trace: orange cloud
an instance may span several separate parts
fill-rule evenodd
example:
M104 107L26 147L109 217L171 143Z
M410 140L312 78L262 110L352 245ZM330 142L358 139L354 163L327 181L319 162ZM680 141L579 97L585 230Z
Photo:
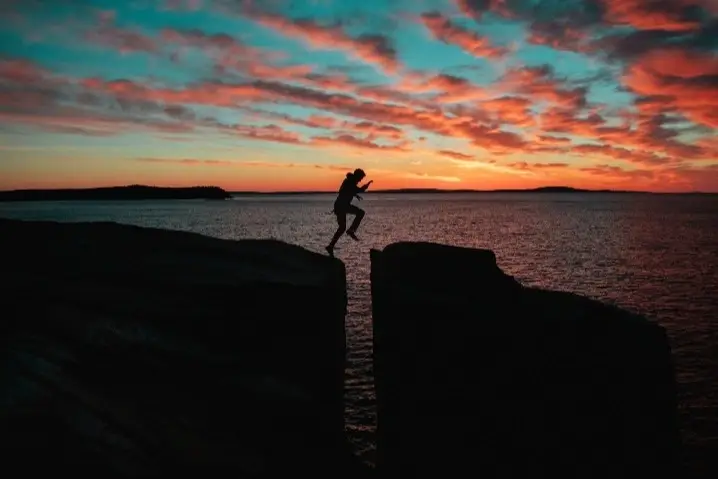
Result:
M672 76L684 79L688 79L705 76L718 76L718 56L704 53L695 52L680 48L666 48L652 51L643 56L639 61L641 67L652 71L659 75L666 76Z
M194 124L147 118L143 119L115 117L72 107L51 108L47 113L7 112L0 112L0 123L4 122L17 125L24 125L50 132L74 134L88 136L111 136L129 132L148 131L167 133L187 133L195 131Z
M536 124L536 120L533 113L529 109L532 105L532 101L526 98L511 96L504 96L481 102L480 107L490 112L498 122L512 124L518 126L531 126Z
M691 20L686 11L691 7L709 5L705 0L665 0L658 2L654 0L602 0L606 10L604 18L611 23L629 25L635 28L643 30L688 31L697 29L700 25L699 21Z
M281 34L298 38L315 48L326 49L341 49L370 64L376 65L388 73L395 73L399 67L396 51L387 37L377 34L363 34L355 38L346 34L341 27L321 25L311 20L294 20L278 15L263 13L255 13L250 16L260 24L273 29Z
M154 163L178 165L193 166L230 166L236 164L232 162L224 160L200 159L182 159L160 158L136 158L136 161L147 163Z
M666 109L680 111L695 122L714 128L718 127L718 56L693 52L677 48L652 51L641 57L629 67L623 79L623 83L637 94L648 96L659 96Z
M421 17L424 24L435 38L445 43L456 45L468 53L478 58L502 58L508 53L508 49L493 45L489 39L453 23L450 19L437 12L423 13Z
M326 137L324 136L314 137L311 142L314 145L340 145L349 146L353 148L386 151L405 152L410 150L404 145L383 145L375 143L368 139L364 139L348 134L342 134L335 137Z
M671 161L667 158L659 156L653 153L639 150L630 150L625 148L608 145L576 145L572 147L569 152L583 156L591 156L589 157L602 156L609 157L615 159L647 164L663 164Z
M506 90L527 95L537 100L544 100L560 106L575 108L585 107L587 90L585 87L567 88L559 81L553 78L553 69L549 64L538 67L532 67L512 68L499 80L498 85L502 90Z
M561 169L568 168L569 164L560 162L548 163L537 163L519 162L511 163L506 166L514 168L529 171L534 170L546 170Z
M469 101L477 99L486 98L488 94L485 88L480 87L463 78L453 75L443 73L429 76L413 75L406 75L396 86L400 91L408 93L418 93L441 92L432 97L430 102L421 103L414 101L405 103L413 104L419 107L431 107L432 105L459 102Z
M550 22L534 22L529 25L529 33L527 38L527 42L535 45L541 45L550 47L554 49L568 51L588 53L594 50L590 43L591 37L587 32L576 27L565 21L554 21Z
M381 137L396 140L400 140L404 138L404 134L403 130L390 125L374 123L372 122L363 121L358 123L350 122L342 122L339 127L342 129L348 129L354 131L367 133L371 139Z
M214 60L216 69L221 73L229 70L239 72L257 79L290 80L311 84L317 83L318 79L314 80L313 66L301 64L289 65L277 65L272 62L279 59L284 55L279 52L266 50L248 45L225 33L219 33L209 34L197 29L180 30L176 29L163 29L161 35L166 44L178 45L182 47L199 49L206 55ZM175 52L172 57L175 61L181 55Z
M456 5L462 13L471 18L477 19L481 18L484 13L491 12L498 14L506 18L512 18L513 14L509 7L505 4L507 0L455 0Z
M437 175L433 175L426 173L408 173L404 176L409 179L419 180L423 180L453 183L460 182L462 181L461 178L454 176Z
M269 168L304 168L346 172L351 171L355 168L352 167L339 165L328 164L318 165L320 164L298 163L277 162L265 161L243 161L232 163L238 166L248 167Z
M610 178L629 179L634 179L639 178L650 179L654 178L655 174L652 170L642 170L638 169L634 170L626 170L620 167L613 165L601 164L596 166L580 168L580 171L593 175Z
M295 125L318 129L329 129L356 132L355 133L369 134L369 139L383 138L395 140L399 140L404 139L405 135L403 130L397 127L390 125L367 121L351 122L353 121L344 121L328 116L314 114L305 119L291 116L291 115L247 108L248 112L255 114L257 118L265 118L291 125Z
M61 95L61 89L65 84L62 80L53 76L48 72L31 62L13 59L5 60L0 59L0 107L6 110L18 112L33 112L40 111L55 102Z
M437 152L441 155L457 160L461 160L468 161L474 160L475 157L473 155L469 155L462 153L454 151L448 150L441 150Z
M120 80L105 81L97 78L89 78L82 81L84 87L90 90L113 95L120 98L160 102L175 104L180 104L184 103L231 107L253 99L260 99L266 97L265 91L251 84L199 83L186 88L174 89L149 87L133 81L124 79Z
M114 12L110 11L101 11L98 16L98 25L85 32L84 39L91 43L112 48L121 53L141 52L150 53L155 53L159 50L159 46L155 38L149 36L137 31L118 27L113 25L116 17Z
M46 79L50 76L49 72L39 67L35 63L22 59L0 59L0 79L4 81L28 85Z
M439 110L419 110L405 106L368 102L344 94L329 94L315 90L272 82L255 82L255 86L284 100L307 106L312 106L351 116L397 125L404 125L446 136L453 136L470 140L473 144L498 152L505 152L512 149L520 149L526 146L520 135L475 123L473 118L463 117L451 118Z
M411 126L415 128L445 136L451 136L470 140L474 145L499 153L504 153L514 150L521 151L527 143L516 133L503 131L494 126L489 126L476 123L476 118L471 116L449 117L439 109L418 109L403 105L395 105L361 100L345 94L332 94L317 90L275 82L258 81L236 84L212 83L196 84L183 89L152 88L127 80L106 82L96 79L88 79L82 83L90 89L111 94L122 98L169 103L189 103L222 106L237 106L244 102L281 100L300 105L320 108L324 110L384 124Z
M546 135L540 135L536 138L539 142L549 144L556 144L560 145L572 143L570 139L563 137L558 137Z
M251 139L261 140L289 144L300 144L304 143L300 136L296 133L285 130L275 125L257 126L237 125L233 125L223 129L227 132Z
M257 49L248 46L231 36L225 33L208 34L198 29L190 29L182 30L178 29L166 28L161 31L161 36L165 41L185 46L197 48L210 51L216 50L221 51L230 51L239 54L252 54L259 51Z

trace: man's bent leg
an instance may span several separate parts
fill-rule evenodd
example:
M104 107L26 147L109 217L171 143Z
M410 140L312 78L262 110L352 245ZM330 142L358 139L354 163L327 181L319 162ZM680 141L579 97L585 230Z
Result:
M350 205L349 212L355 215L355 217L351 225L347 231L348 234L353 237L357 230L365 214L364 210L361 209L353 205Z

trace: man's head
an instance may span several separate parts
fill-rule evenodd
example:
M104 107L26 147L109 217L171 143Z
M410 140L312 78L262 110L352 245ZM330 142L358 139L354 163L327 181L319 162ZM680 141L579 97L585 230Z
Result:
M366 175L364 171L362 169L358 168L353 173L353 175L357 182L362 180Z

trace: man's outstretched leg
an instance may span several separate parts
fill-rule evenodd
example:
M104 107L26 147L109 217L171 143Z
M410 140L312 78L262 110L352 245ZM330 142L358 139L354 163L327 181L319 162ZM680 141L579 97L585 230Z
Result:
M333 251L336 244L341 237L344 233L346 229L346 213L336 213L338 227L329 245L325 248L331 257L333 255Z
M355 215L354 219L351 225L347 231L347 235L349 235L353 240L359 241L355 234L365 214L364 210L361 209L353 205L350 205L349 212Z

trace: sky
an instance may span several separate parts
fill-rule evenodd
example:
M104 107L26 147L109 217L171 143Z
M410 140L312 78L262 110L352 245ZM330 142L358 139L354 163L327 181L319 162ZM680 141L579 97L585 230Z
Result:
M164 186L215 185L231 191L335 190L347 171L362 167L377 189L400 188L493 189L556 185L669 192L718 190L718 0L15 0L4 0L0 6L0 189L92 187L137 184Z

